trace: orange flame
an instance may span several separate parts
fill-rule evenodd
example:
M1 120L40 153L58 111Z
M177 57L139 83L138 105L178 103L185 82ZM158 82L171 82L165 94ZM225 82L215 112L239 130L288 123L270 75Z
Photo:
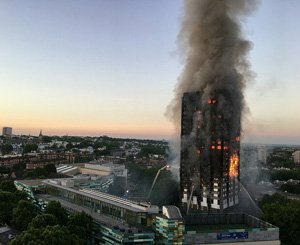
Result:
M208 99L208 104L216 104L217 101L214 99L210 99L212 98Z
M238 170L239 160L239 156L237 154L233 154L230 158L229 174L230 177L238 177Z

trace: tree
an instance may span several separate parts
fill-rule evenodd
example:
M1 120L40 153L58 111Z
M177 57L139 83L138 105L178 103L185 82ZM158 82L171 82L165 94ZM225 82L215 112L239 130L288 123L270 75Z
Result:
M50 226L38 228L31 228L23 232L19 235L13 240L11 241L10 245L66 245L83 245L84 243L77 235L73 234L70 233L67 228L63 226L56 225L54 226Z
M57 173L56 168L54 164L47 164L44 168L47 172L47 176L51 174L52 173Z
M263 214L262 220L263 219L272 224L280 228L280 239L283 245L296 245L300 244L300 202L296 200L290 200L278 194L276 194L272 196L267 196L263 198L260 204L262 208Z
M6 181L2 181L0 184L0 190L10 192L14 192L18 190L16 188L13 181L12 180L8 180Z
M20 163L13 165L12 170L12 172L14 172L17 178L22 178L26 167L26 164L24 163Z
M22 192L18 191L11 192L0 190L0 224L10 224L12 219L13 211L13 210L17 205L20 200L25 200L26 198L26 194Z
M23 154L29 153L33 151L37 151L38 147L36 144L26 144L23 148Z
M267 163L272 166L280 167L284 167L291 168L295 166L294 161L293 163L292 152L294 151L283 149L279 147L272 150L274 151L269 155L267 159Z
M41 214L32 219L32 221L30 222L28 227L31 228L37 228L51 226L58 225L58 221L56 217L54 215L50 214Z
M166 155L167 146L163 146L157 145L148 144L146 145L141 147L141 149L140 154L139 152L140 157L149 157L149 154Z
M283 180L285 181L290 179L299 180L300 180L300 169L297 169L293 170L275 170L271 172L271 180Z
M18 205L13 211L13 217L12 222L14 225L22 230L23 230L27 229L28 225L37 214L37 212L35 207L31 202L24 200L20 200L22 201L19 201Z
M39 168L36 168L27 172L26 171L25 177L28 178L34 178L32 179L39 178L44 178L48 176L47 173L46 169L38 167Z
M67 226L70 232L74 234L77 234L81 239L86 240L90 239L92 235L92 228L93 224L92 217L88 215L84 212L80 212L82 213L77 213L70 216L69 221Z
M4 166L0 166L0 174L9 174L10 173L10 169Z
M25 177L28 178L42 178L51 176L51 174L56 174L56 168L54 164L47 164L45 167L41 168L39 167L33 170L27 171Z
M68 143L66 146L66 149L70 150L75 147L74 146L72 143Z
M10 154L13 150L13 146L10 144L5 144L1 146L1 149L2 155Z
M54 226L49 226L44 230L42 234L44 238L45 241L47 241L47 244L59 245L59 244L63 245L68 244L83 244L83 241L76 236L75 234L71 234L66 227L62 227L58 225Z
M42 142L45 143L50 143L52 140L53 139L49 136L42 136Z
M24 231L9 243L11 245L32 245L40 245L44 244L45 240L44 242L41 232L43 230L39 229L30 229L25 231Z
M79 149L83 148L87 148L89 146L93 146L93 143L91 141L85 140L81 142L80 143L78 146L78 148L81 148Z
M78 155L76 156L75 157L75 163L81 163L88 162L94 159L93 158L91 155Z
M16 196L12 193L4 191L0 191L0 224L10 224L10 223L12 219L12 214L13 210L16 206Z
M45 210L45 213L54 215L57 219L59 224L62 225L63 225L67 224L68 218L67 212L66 211L61 205L58 201L50 201Z
M292 193L299 194L300 196L300 183L287 183L282 185L281 185L280 189L283 191L286 191Z

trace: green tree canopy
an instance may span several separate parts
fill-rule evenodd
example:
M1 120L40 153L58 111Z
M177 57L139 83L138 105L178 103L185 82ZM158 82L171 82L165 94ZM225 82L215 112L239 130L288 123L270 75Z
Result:
M3 144L1 147L2 156L3 155L10 154L13 150L13 146L10 144Z
M80 212L82 213L77 213L70 216L69 219L68 224L67 226L70 232L74 234L77 234L81 239L86 240L90 239L92 235L92 228L93 224L92 217L88 215L84 212Z
M9 174L10 173L10 169L4 166L0 166L0 174Z
M52 141L52 137L48 136L42 136L42 142L45 143L50 143Z
M50 226L58 225L58 221L56 217L54 215L50 214L41 214L32 219L32 221L30 222L28 227L31 228L38 228Z
M54 164L47 164L44 168L47 172L48 175L52 173L57 173L56 168Z
M163 145L156 145L149 144L142 146L139 155L142 157L149 157L149 154L166 155L167 146Z
M81 142L80 143L77 147L80 148L87 148L89 146L93 146L93 142L92 142L88 140L85 140Z
M293 161L292 154L293 150L289 150L283 149L280 147L276 148L274 148L271 154L268 156L267 161L268 164L275 167L282 167L293 168L295 165Z
M22 178L25 171L26 165L25 163L20 163L13 165L12 170L12 172L14 172L17 178Z
M300 202L296 200L290 200L278 194L271 196L265 196L261 202L261 205L263 213L263 219L272 224L279 227L280 231L280 239L283 245L296 245L300 244Z
M66 149L70 150L70 149L74 148L74 145L72 143L68 143L66 146Z
M59 224L62 225L66 225L68 221L68 216L66 211L61 205L58 201L50 201L45 210L46 215L47 214L51 214L57 218Z
M78 236L69 232L67 228L63 226L55 225L56 226L51 226L36 228L31 228L23 232L10 242L10 245L83 245L84 243Z
M14 225L22 230L23 230L27 229L28 225L37 214L37 212L35 207L30 201L24 200L20 200L16 208L14 208L13 213L13 217L12 222Z
M300 169L296 169L292 170L273 170L271 173L271 180L281 180L285 181L290 179L299 180L300 180Z
M283 191L286 191L292 193L299 194L300 196L300 183L287 183L282 185L281 185L280 189Z
M16 196L12 193L4 191L0 191L0 224L10 224L12 217L12 213L17 204Z
M17 205L20 200L24 200L26 198L26 194L18 191L13 192L4 191L0 190L0 224L10 224L12 219L13 211L13 210Z
M6 181L2 181L0 184L0 190L9 192L13 192L17 191L17 190L15 186L13 181L11 180L4 180Z
M38 147L36 144L26 144L23 148L23 154L29 153L33 151L37 151Z

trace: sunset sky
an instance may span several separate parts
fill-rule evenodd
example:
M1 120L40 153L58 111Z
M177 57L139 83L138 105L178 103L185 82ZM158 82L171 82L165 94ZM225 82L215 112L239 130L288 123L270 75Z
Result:
M38 134L41 128L46 135L105 135L125 137L152 138L169 138L176 133L172 125L164 115L165 109L173 95L173 91L182 68L177 45L177 37L183 12L181 0L43 0L2 0L0 4L0 127L11 126L15 134ZM300 51L300 0L274 0L261 2L256 11L243 24L244 36L254 44L249 55L249 59L256 76L245 92L247 103L250 110L244 124L244 142L300 144L300 117L298 110L300 103L300 61L299 57Z

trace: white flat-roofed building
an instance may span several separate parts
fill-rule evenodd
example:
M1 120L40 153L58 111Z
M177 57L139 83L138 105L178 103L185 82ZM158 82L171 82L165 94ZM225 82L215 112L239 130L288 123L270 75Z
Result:
M293 154L292 153L294 162L296 165L300 165L300 150L295 151Z
M257 149L257 155L258 161L264 164L268 163L267 162L267 159L268 155L267 148L264 146L259 146Z

